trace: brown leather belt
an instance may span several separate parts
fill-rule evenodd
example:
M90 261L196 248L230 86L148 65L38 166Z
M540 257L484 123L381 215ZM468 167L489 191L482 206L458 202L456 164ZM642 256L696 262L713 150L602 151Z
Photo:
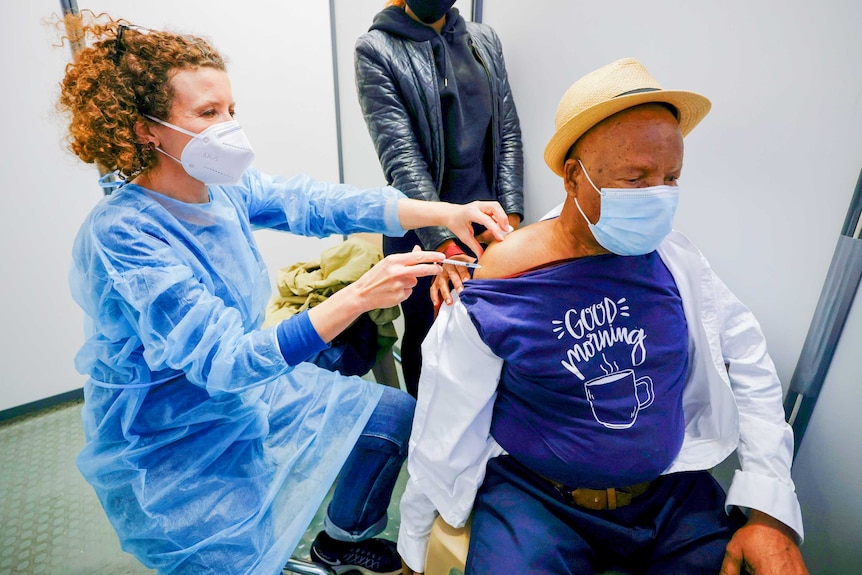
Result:
M616 488L598 489L579 488L572 490L553 480L540 476L554 486L566 502L571 505L576 505L588 509L597 511L608 510L613 510L630 504L634 498L645 493L651 485L653 481L648 481L630 486Z

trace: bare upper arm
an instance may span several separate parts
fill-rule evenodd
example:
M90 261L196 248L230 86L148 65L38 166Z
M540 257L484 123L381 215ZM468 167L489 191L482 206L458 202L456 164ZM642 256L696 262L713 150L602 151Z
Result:
M542 244L539 232L539 224L533 224L519 229L506 236L505 240L491 243L478 261L482 267L476 270L473 277L477 279L494 279L514 276L544 263L538 255L541 250L537 250L537 246Z

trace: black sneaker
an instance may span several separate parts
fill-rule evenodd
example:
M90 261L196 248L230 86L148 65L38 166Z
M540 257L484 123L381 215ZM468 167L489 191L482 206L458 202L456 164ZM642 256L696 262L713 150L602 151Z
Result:
M356 542L345 542L334 540L322 530L317 536L312 544L310 554L311 561L327 566L340 575L356 570L364 575L400 575L402 571L402 563L394 542L383 539L374 538Z

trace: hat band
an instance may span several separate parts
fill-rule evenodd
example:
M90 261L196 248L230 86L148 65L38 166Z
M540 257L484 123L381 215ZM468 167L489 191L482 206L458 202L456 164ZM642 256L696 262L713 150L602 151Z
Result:
M632 90L619 94L613 97L620 97L640 93L656 91L660 91L660 89L647 87L648 88L641 88Z

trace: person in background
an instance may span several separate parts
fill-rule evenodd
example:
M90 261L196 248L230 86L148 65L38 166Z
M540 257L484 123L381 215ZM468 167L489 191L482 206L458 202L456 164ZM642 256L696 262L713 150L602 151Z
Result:
M366 311L396 305L411 293L420 277L440 273L443 254L419 250L386 258L322 304L265 329L260 328L270 292L269 277L252 232L263 227L308 236L373 232L399 236L407 229L431 225L447 227L468 245L480 250L471 226L479 223L501 239L508 219L498 203L480 202L462 205L413 201L391 187L364 190L297 177L270 176L250 166L255 152L234 116L235 105L223 58L206 40L195 36L150 30L85 11L81 21L66 17L76 36L93 40L65 69L58 107L69 116L70 148L81 160L115 170L122 179L117 190L99 202L84 221L74 243L70 287L86 318L86 341L76 357L76 368L87 377L82 415L86 442L76 463L94 489L125 550L158 573L279 575L340 471L340 479L310 554L314 561L369 573L400 573L402 565L392 542L373 537L384 529L392 491L404 459L414 404L409 394L355 377L345 377L305 362Z
M528 573L549 575L595 573L613 568L636 574L803 575L807 572L798 545L803 536L802 515L790 474L794 433L784 419L782 388L757 320L720 280L692 242L672 228L683 165L683 138L709 113L710 100L693 92L662 89L640 62L627 57L579 78L564 94L556 114L556 129L545 150L546 164L562 178L567 197L554 216L513 232L503 243L491 245L480 260L482 266L450 306L444 306L423 347L425 362L408 455L409 481L402 499L398 549L412 571L423 571L428 534L437 513L457 528L473 513L466 574ZM736 449L741 464L726 494L709 472Z
M392 0L375 18L369 31L358 39L355 49L356 84L360 105L387 181L410 197L428 202L446 201L461 204L476 200L498 200L505 210L512 230L518 227L523 217L523 157L520 124L509 84L500 41L492 27L465 21L451 0ZM416 397L421 365L421 344L437 312L428 294L433 280L429 277L420 279L416 290L401 304L404 317L404 331L400 347L402 368L407 391ZM417 244L456 260L473 261L479 254L456 238L450 230L438 226L419 228L402 236L383 235L384 255L408 252ZM443 280L450 280L457 291L469 276L467 268L446 265ZM485 244L492 238L479 227L476 236Z

